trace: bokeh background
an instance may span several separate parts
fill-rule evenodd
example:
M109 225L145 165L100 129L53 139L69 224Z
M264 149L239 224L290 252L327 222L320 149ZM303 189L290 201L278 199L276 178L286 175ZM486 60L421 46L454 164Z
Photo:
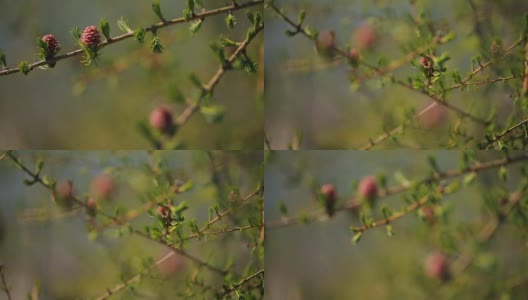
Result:
M50 192L41 185L25 186L23 180L29 178L6 157L0 163L0 262L13 299L26 299L26 295L34 290L35 286L40 286L40 299L93 299L116 285L140 272L144 263L151 259L157 261L167 254L167 248L155 242L127 233L128 229L117 226L110 227L97 236L89 232L85 209L77 209L72 212L64 212L52 203ZM205 151L158 151L150 153L146 151L21 151L16 154L31 170L39 158L45 161L42 174L59 180L70 179L74 182L75 195L82 200L93 195L91 186L94 179L104 173L113 179L113 194L108 200L99 202L103 212L112 215L118 206L122 212L136 210L152 199L153 192L164 182L152 174L153 167L183 183L192 182L193 189L174 196L175 205L185 201L190 208L184 212L186 222L194 218L201 227L208 219L208 208L222 202L233 189L239 188L241 196L251 194L262 180L262 151L232 152L212 151L214 165ZM191 290L195 291L194 297L213 298L214 292L222 290L223 277L204 269L200 269L188 259L176 255L145 276L140 284L135 284L135 294L128 289L114 295L111 299L174 299ZM240 274L247 268L251 270L258 268L259 261L247 245L253 236L260 236L260 229L218 235L207 239L191 240L185 248L187 252L220 267L233 263L232 269ZM259 204L253 202L218 224L227 228L247 225L247 218L260 215ZM130 223L136 229L143 230L145 226L154 224L158 220L145 212ZM202 281L212 294L202 294L200 286L188 283L192 277ZM191 233L189 226L184 224L184 237ZM8 299L1 291L0 299ZM213 164L216 171L213 176Z
M350 70L344 59L329 62L322 59L314 52L313 42L300 34L289 38L284 31L293 29L270 9L266 11L266 41L265 45L266 83L266 110L265 129L273 149L287 149L299 131L302 136L300 149L357 149L369 143L369 139L373 139L401 124L411 109L418 111L430 104L431 100L420 93L408 90L378 77L358 85L349 81ZM470 69L471 58L480 55L485 62L490 57L490 45L499 38L507 47L519 38L524 27L524 15L528 8L526 1L511 0L495 1L472 0L468 1L390 0L327 1L323 0L280 0L275 2L295 23L300 10L306 10L305 25L320 32L334 29L338 46L343 49L348 46L358 49L363 59L375 66L381 58L389 62L404 56L409 51L402 48L416 40L416 26L410 21L421 13L433 22L436 32L456 32L455 40L438 48L437 55L445 51L452 57L447 63L447 87L452 84L450 72L458 69L463 79ZM483 87L449 92L447 98L450 103L485 119L495 107L498 113L496 122L503 125L512 111L515 120L521 121L524 113L514 106L513 91L521 85L521 78ZM456 126L457 116L447 111L425 116L429 119L441 119L429 128L416 121L397 142L390 139L373 149L413 148L432 149L463 146L449 144L449 128ZM484 72L480 79L491 79L521 72L520 47L511 53L516 59L505 60ZM485 127L464 120L461 128L478 141L483 140ZM418 74L420 70L408 63L393 73L397 78L407 82L407 76ZM361 49L361 37L366 32L374 32L375 40L370 49Z
M475 183L445 197L440 203L443 211L447 212L447 222L441 222L431 227L414 213L392 223L394 236L388 237L384 226L364 232L359 244L353 245L351 241L354 234L348 228L353 225L359 227L360 221L347 211L339 211L333 218L307 224L282 227L271 227L282 219L279 207L281 201L286 205L289 218L323 211L314 198L312 186L328 183L336 185L339 206L357 195L352 183L368 175L377 176L385 174L388 187L400 185L398 178L417 180L428 177L430 169L427 156L434 155L441 170L458 169L462 152L453 151L275 151L269 156L265 173L266 195L266 262L266 295L268 299L519 299L525 299L528 294L526 287L528 259L527 250L528 245L524 228L508 223L503 224L490 242L480 249L470 241L491 221L489 211L483 209L484 197L492 195L502 188L510 192L518 187L522 162L507 167L509 180L505 183L498 181L498 169L486 171L477 176ZM447 249L441 237L455 237L456 244L476 250L474 264L452 281L444 284L424 275L423 262L430 253ZM383 219L379 207L384 205L396 211L408 205L400 198L402 194L380 199L375 219ZM478 152L478 157L482 162L503 157L502 152ZM523 206L526 212L526 199ZM507 285L515 286L508 290Z
M172 26L158 31L165 50L164 54L154 54L150 48L151 34L147 34L144 45L130 39L103 49L97 66L83 67L80 56L58 62L54 69L33 71L27 76L15 74L0 78L0 147L15 149L145 149L150 148L148 141L142 137L137 129L138 122L147 120L152 109L162 104L168 104L175 115L183 110L185 104L169 102L171 86L177 86L186 97L193 97L197 93L187 76L193 72L204 82L208 81L216 71L219 65L210 46L221 34L235 41L243 41L249 23L244 9L234 13L239 23L234 29L227 29L223 14L206 19L199 32L192 35L187 24ZM112 36L122 34L115 22L121 17L126 17L132 29L145 27L160 21L151 9L151 1L76 1L0 0L0 48L6 53L8 66L16 67L21 60L37 61L36 38L48 33L53 33L62 45L61 54L78 48L69 32L74 25L82 29L90 25L97 25L102 17L110 22ZM217 87L211 103L225 106L224 121L211 125L198 112L178 134L187 149L262 149L263 131L263 83L258 74L251 75L238 70L226 73ZM180 17L186 1L160 0L162 11L167 19ZM263 34L260 34L248 49L249 56L263 68ZM232 4L227 0L204 0L204 6L210 9ZM257 6L250 9L257 11L263 8Z

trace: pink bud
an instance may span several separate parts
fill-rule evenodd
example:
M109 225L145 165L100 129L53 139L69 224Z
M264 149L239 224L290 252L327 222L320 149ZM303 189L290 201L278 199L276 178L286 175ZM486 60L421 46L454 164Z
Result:
M374 177L370 176L366 176L368 177L365 177L360 181L358 190L361 197L368 200L373 200L378 197L378 192L377 183Z

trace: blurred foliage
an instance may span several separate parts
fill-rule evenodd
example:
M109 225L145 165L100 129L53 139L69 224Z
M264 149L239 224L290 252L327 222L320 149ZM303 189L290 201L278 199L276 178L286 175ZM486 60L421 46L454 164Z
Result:
M461 149L470 148L523 149L527 146L528 81L527 44L528 26L526 1L489 1L481 0L453 1L404 0L392 1L378 0L374 1L269 0L266 9L266 59L266 133L272 149L288 149L298 142L298 130L302 133L301 149L393 149L400 148L423 149L450 148Z
M193 74L206 84L220 66L212 46L221 36L237 42L243 41L252 22L246 17L247 11L262 12L262 4L185 23L177 24L157 30L156 35L139 30L159 22L160 18L152 11L150 1L139 3L121 0L110 3L106 1L46 1L25 0L0 2L4 9L0 9L0 59L7 62L8 67L19 67L27 71L27 64L38 60L39 51L35 39L52 32L63 48L58 55L80 48L70 33L72 27L100 26L102 40L107 33L114 37L123 34L123 29L134 31L135 38L143 43L130 39L113 44L100 50L88 48L84 59L92 60L96 55L95 63L83 67L80 56L60 61L53 69L41 70L36 69L25 76L18 74L3 76L0 81L0 144L3 148L62 149L144 149L152 146L137 127L141 123L148 123L149 113L159 105L169 105L176 118L186 106L182 100L196 99L201 93L189 79L189 74ZM203 103L223 107L225 116L221 120L198 113L177 133L177 137L166 147L196 149L262 149L263 95L262 73L248 74L243 71L226 72L212 96ZM162 0L157 2L164 18L173 19L191 13L198 13L203 9L192 1L171 2ZM261 65L263 50L263 37L259 34L248 48L247 54L255 65ZM231 1L196 0L207 10L232 5ZM193 4L194 11L187 11L189 3ZM175 90L181 95L175 97Z
M479 151L475 152L444 151L275 151L267 153L265 174L266 194L266 296L273 299L527 299L528 236L528 154L524 152ZM335 213L329 215L326 204L320 201L319 188L322 194L330 184L335 187ZM361 200L365 179L374 176L377 187L373 201Z
M29 299L103 299L109 290L113 299L238 299L243 296L247 299L262 299L264 256L263 234L262 159L262 151L231 152L227 151L101 151L81 152L59 151L19 151L1 155L0 168L0 262L13 299L21 299L38 290L39 297ZM70 205L62 208L51 201L68 195L72 196ZM58 187L66 180L72 180L73 195Z

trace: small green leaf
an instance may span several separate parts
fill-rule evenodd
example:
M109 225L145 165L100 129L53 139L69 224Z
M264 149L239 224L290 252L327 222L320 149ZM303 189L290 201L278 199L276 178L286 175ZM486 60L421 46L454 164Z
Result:
M132 32L132 30L129 25L127 19L123 17L122 17L117 21L117 25L119 29L126 33Z
M72 26L71 33L75 41L78 42L82 34L81 30L76 26L74 26L73 28Z
M218 37L218 43L222 46L226 47L230 46L237 47L238 45L238 43L229 39L222 35L221 35L219 36Z
M194 186L193 181L190 180L186 182L178 188L178 192L181 193L191 190L193 187Z
M164 22L165 20L162 14L160 5L159 0L153 0L152 5L152 9L156 15L157 15L160 20Z
M187 0L187 8L192 12L194 12L195 7L194 6L195 4L193 0Z
M151 42L151 47L153 51L153 52L158 54L163 52L164 48L158 36L156 35L155 34Z
M146 33L145 29L141 28L137 28L134 32L134 37L140 44L144 42L144 40Z
M427 158L428 162L430 166L435 172L439 172L439 168L436 159L437 158L431 155L428 155Z
M503 165L501 168L500 166L499 173L499 177L502 181L506 181L507 179L507 173L508 173L506 168Z
M182 14L185 21L189 21L192 17L193 16L193 12L187 8L182 11Z
M190 81L197 87L202 90L203 90L203 87L201 82L197 75L195 73L191 73L189 76Z
M453 181L453 182L446 186L444 191L445 191L446 194L450 194L455 192L459 190L460 188L460 182L458 181Z
M394 235L393 230L392 224L391 226L390 224L386 226L386 233L388 237L392 237Z
M225 111L224 107L220 105L202 105L200 108L200 112L205 118L207 122L212 123L217 123L221 121L223 119Z
M392 215L392 213L391 209L385 206L382 207L382 212L384 216L385 219L389 219Z
M202 19L199 19L191 23L189 29L192 34L194 34L199 31L203 22Z
M306 12L304 9L300 11L298 15L297 22L298 20L298 24L300 27L304 21L306 16Z
M353 236L352 241L352 242L354 245L358 243L361 239L363 233L364 232L360 231L358 232Z
M280 200L279 203L279 210L281 214L281 215L286 216L288 215L288 210L287 206L284 201Z
M5 68L7 67L6 59L6 55L0 48L0 67Z
M475 180L477 176L477 173L475 172L471 172L465 176L463 181L464 185L468 185L474 183Z
M21 61L19 65L19 69L22 74L27 75L30 71L30 67L28 62L26 61Z
M100 21L99 26L100 31L102 32L105 37L107 41L109 41L111 40L110 33L110 27L108 22L106 18L102 18Z
M235 16L233 14L229 13L228 14L225 19L225 22L227 26L229 29L233 29L236 25L237 24L237 20Z
M39 160L38 158L38 162L37 160L35 171L37 175L38 174L41 172L44 165L44 161L41 157Z
M171 84L168 86L168 90L167 92L169 100L170 100L177 103L184 103L185 101L185 97L179 88L176 84Z

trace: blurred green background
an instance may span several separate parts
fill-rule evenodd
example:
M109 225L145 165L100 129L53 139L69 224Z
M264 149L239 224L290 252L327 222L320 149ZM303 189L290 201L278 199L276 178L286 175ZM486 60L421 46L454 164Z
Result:
M498 180L498 168L479 173L475 183L443 198L440 202L442 209L447 213L447 222L440 222L431 227L423 222L415 212L392 223L394 236L388 238L384 226L366 231L357 245L352 244L352 233L348 227L361 225L359 219L346 211L340 211L332 218L308 224L272 228L272 224L282 219L278 204L282 201L287 207L289 218L323 210L316 201L311 186L329 183L336 185L339 207L357 194L352 182L369 175L386 175L388 187L400 185L396 178L403 176L409 180L418 180L428 177L430 168L426 157L430 155L435 156L442 171L458 168L462 152L454 151L275 151L269 156L265 173L266 195L266 248L266 298L271 299L515 299L524 299L528 296L526 269L528 265L526 228L513 225L511 219L501 226L492 241L480 248L472 240L491 220L490 211L483 208L484 197L493 195L502 188L512 193L519 185L522 162L507 167L508 181L504 183ZM463 273L452 281L443 284L425 276L423 266L425 259L431 252L445 250L441 237L449 237L454 238L460 250L466 247L476 250L474 263ZM376 220L383 219L379 206L384 205L396 211L408 205L401 199L401 194L380 199L374 215ZM485 161L503 158L502 152L478 152L479 161ZM518 284L509 290L507 286L517 280ZM454 252L453 259L462 252ZM526 195L523 206L526 212Z
M312 42L300 34L289 38L284 31L294 29L269 8L266 12L266 41L265 45L266 81L266 111L265 128L273 149L287 149L298 130L302 136L301 149L358 149L383 133L401 124L411 109L420 110L432 102L426 96L393 84L387 79L382 81L379 77L367 81L358 86L349 81L350 70L343 59L332 62L325 61L315 54ZM506 48L520 37L525 21L524 15L528 9L527 1L510 0L502 1L468 0L461 1L397 0L360 0L356 1L340 0L335 1L315 0L280 0L274 2L295 22L300 11L305 10L306 18L303 24L321 32L334 29L338 46L343 49L348 46L358 49L362 57L372 65L376 65L381 58L389 62L405 56L409 51L402 48L417 40L416 27L410 20L422 13L431 20L436 32L446 34L452 31L457 34L454 40L438 48L437 55L445 51L452 57L447 63L447 87L452 85L451 71L459 70L463 79L470 69L472 56L481 55L486 62L490 55L490 46L494 40L501 39ZM448 93L447 99L452 104L482 118L487 118L495 106L498 114L494 121L503 125L511 114L519 122L526 113L514 106L514 88L520 88L521 78L477 88L470 88L462 92L456 90ZM448 148L449 128L455 126L457 117L452 112L444 112L444 120L429 128L416 123L407 130L397 143L390 139L373 149L417 148L422 149ZM520 47L511 53L516 58L506 59L483 73L478 80L521 73ZM373 29L376 37L372 49L361 50L358 36L364 26ZM483 140L485 127L465 120L460 128L479 141ZM421 70L407 63L392 74L407 83L407 76L418 74ZM459 144L450 147L465 148L458 139ZM472 9L471 2L477 8Z
M87 228L88 220L84 209L76 209L72 213L64 212L52 203L50 192L41 185L25 186L23 180L29 178L6 157L0 163L0 263L14 299L24 299L38 282L41 287L40 299L92 299L103 294L106 290L139 273L146 259L158 260L168 253L166 247L138 236L127 234L128 230L117 226L108 228L94 240ZM200 227L208 221L208 209L215 204L223 203L232 189L239 188L242 197L253 192L262 179L262 151L228 152L212 151L214 165L205 151L89 151L21 151L16 153L31 170L40 157L45 163L42 173L58 180L70 179L74 182L75 195L83 200L92 195L91 184L93 179L104 173L114 179L114 194L109 200L99 202L103 211L111 216L118 207L124 212L143 207L164 183L152 170L156 168L176 180L193 183L193 189L173 196L176 205L184 201L190 208L183 213L187 221L195 218ZM210 298L217 291L222 290L223 277L206 269L200 269L189 260L177 255L143 278L142 283L134 285L137 295L126 290L114 295L111 299L176 299L178 294L192 290L196 291L195 297ZM202 240L193 239L185 247L185 251L223 269L229 262L233 262L232 270L240 275L246 268L250 271L262 268L256 255L247 244L260 236L260 227L253 230L216 235ZM260 216L257 203L253 198L251 203L217 224L221 229L247 225L247 218ZM136 229L143 230L146 225L152 225L158 220L145 212L130 223ZM188 283L191 277L202 281L206 288L210 288L209 294L202 294L200 286ZM184 226L184 237L191 233L187 222ZM7 299L4 293L0 291L0 299ZM108 219L98 218L99 222L104 223ZM213 164L217 172L213 175ZM220 228L210 228L216 232Z
M145 149L151 146L137 131L138 122L147 121L151 110L161 104L168 104L176 116L183 110L185 104L168 101L171 86L177 86L186 97L194 97L197 92L187 77L193 71L205 83L212 77L219 65L210 47L220 34L236 41L243 41L249 24L245 9L234 13L239 23L232 31L225 26L225 15L219 15L206 19L198 33L191 34L188 23L162 29L158 32L166 52L154 55L150 48L151 34L147 34L143 45L131 39L103 48L97 66L83 67L80 56L58 62L54 69L33 71L26 77L20 73L0 77L0 148L24 149ZM20 60L37 61L36 39L47 33L53 33L62 45L61 54L78 48L70 34L71 27L76 26L82 29L90 25L98 25L100 18L108 18L113 36L122 34L115 23L122 16L128 19L131 28L145 27L160 21L151 9L151 1L76 1L0 0L0 48L6 53L8 67L17 67ZM178 134L187 149L262 149L263 123L262 85L257 74L249 75L243 71L235 70L226 74L217 87L211 103L225 106L224 121L210 125L198 112ZM180 18L186 1L160 0L162 11L166 18ZM249 56L262 67L263 34L259 34L248 50ZM232 4L227 0L203 0L205 7L211 9ZM251 10L262 10L258 5Z

